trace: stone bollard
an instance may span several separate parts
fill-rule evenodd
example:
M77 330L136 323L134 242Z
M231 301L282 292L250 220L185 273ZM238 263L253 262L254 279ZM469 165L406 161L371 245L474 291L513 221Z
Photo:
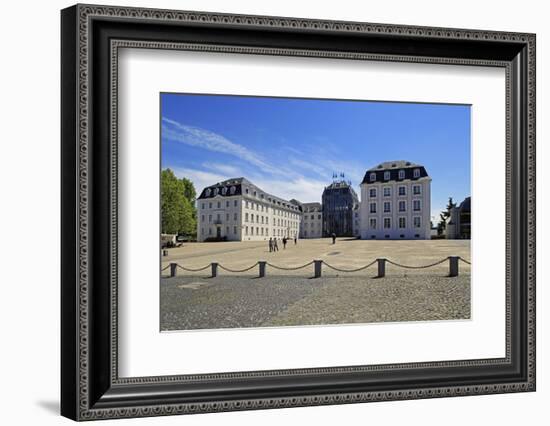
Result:
M314 260L314 278L318 278L322 276L322 265L323 261L321 260Z
M385 277L385 267L386 259L384 258L380 258L382 259L377 259L378 267L378 273L377 278L380 278Z
M266 261L260 261L258 262L259 266L259 277L261 278L265 277L266 267Z
M459 275L459 257L457 256L449 256L449 277L455 277Z
M217 277L218 262L212 262L211 265L211 276L212 278Z
M170 277L174 277L176 276L177 264L175 263L170 263Z

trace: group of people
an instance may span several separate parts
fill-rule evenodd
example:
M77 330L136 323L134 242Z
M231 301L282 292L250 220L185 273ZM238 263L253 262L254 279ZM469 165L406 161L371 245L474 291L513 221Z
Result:
M269 248L269 252L279 251L278 244L278 239L275 237L270 237L269 241L268 242ZM283 249L286 249L286 245L288 241L288 239L285 235L281 240L283 244ZM296 246L297 242L297 238L295 235L294 239L294 243Z

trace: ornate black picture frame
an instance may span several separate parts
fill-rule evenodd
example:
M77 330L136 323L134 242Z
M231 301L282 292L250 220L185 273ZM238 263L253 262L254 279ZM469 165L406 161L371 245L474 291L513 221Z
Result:
M83 420L271 408L528 391L535 391L535 34L531 34L284 18L83 5L76 5L61 12L62 88L62 184L62 268L61 301L62 339L61 414L75 420ZM117 128L117 52L120 47L191 50L351 59L503 67L506 71L507 146L506 183L506 354L505 358L421 363L354 366L329 366L325 368L177 376L119 378L117 362Z

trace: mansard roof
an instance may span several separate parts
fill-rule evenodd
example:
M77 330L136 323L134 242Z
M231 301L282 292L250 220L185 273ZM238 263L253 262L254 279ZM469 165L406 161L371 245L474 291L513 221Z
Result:
M268 193L264 191L244 177L238 177L229 179L204 188L197 199L199 200L213 198L217 196L226 197L241 195L249 199L275 205L279 208L296 211L300 211L299 206L286 200Z
M381 163L374 167L366 171L362 184L367 184L372 182L383 182L409 180L417 180L428 176L424 166L405 160L398 160L394 161L390 161ZM400 169L405 172L405 177L400 179L399 174ZM419 177L414 177L414 171L417 168L420 172ZM385 171L390 173L390 179L384 179ZM376 176L375 181L370 180L370 176L373 172Z

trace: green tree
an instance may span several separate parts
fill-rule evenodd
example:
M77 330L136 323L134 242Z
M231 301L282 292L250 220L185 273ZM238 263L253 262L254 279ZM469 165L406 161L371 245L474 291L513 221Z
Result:
M446 222L449 217L450 217L452 208L456 207L456 203L453 203L453 201L452 197L450 197L447 205L445 210L440 213L440 221L438 224L437 229L438 235L442 235L446 228Z
M196 193L192 182L188 179L178 179L170 168L161 171L161 227L162 233L174 234L181 233L194 236L196 233L196 210L194 205Z

